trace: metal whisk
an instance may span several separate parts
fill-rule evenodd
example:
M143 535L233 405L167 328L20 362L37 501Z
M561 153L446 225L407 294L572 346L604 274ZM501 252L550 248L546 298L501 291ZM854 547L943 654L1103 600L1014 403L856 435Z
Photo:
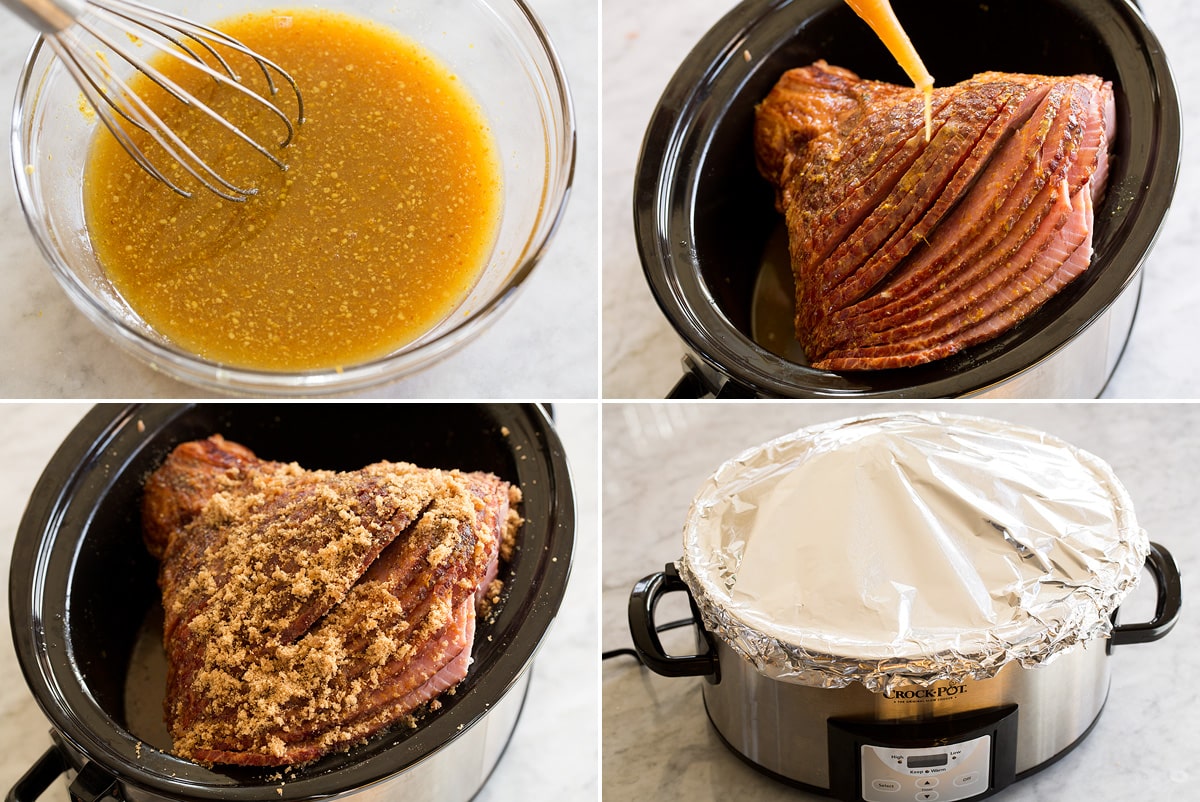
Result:
M209 117L284 171L288 166L266 147L133 52L140 43L172 56L260 104L281 120L286 132L278 147L286 147L293 139L296 124L303 122L303 99L295 80L279 66L224 33L163 11L124 0L0 0L3 4L37 28L79 86L88 103L130 156L149 174L186 198L193 195L161 172L134 140L126 126L140 129L204 187L229 201L243 201L257 192L256 188L237 186L200 158L117 73L111 62L124 61L183 104ZM280 91L273 74L281 77L295 94L297 106L295 125L284 110L262 95L243 85L240 77L220 51L248 56L261 70L272 98ZM206 53L218 67L211 66L201 54Z

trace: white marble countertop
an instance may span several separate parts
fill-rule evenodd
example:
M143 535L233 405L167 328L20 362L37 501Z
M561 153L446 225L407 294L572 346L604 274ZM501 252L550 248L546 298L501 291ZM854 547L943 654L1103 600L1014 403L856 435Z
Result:
M599 581L597 404L561 403L555 405L556 426L570 463L575 484L578 523L571 577L561 609L535 660L529 694L510 745L476 802L513 802L532 799L589 800L598 799L598 711L594 692L580 693L580 688L595 689L599 683L595 590ZM49 746L49 724L21 678L9 628L8 597L9 557L20 518L33 487L55 449L89 407L76 404L5 404L0 412L0 592L0 740L0 793L5 793ZM66 783L57 783L42 798L43 802L68 802Z
M1092 733L1061 761L995 795L996 802L1058 802L1062 800L1195 799L1198 776L1193 757L1200 742L1193 717L1200 708L1200 692L1192 680L1200 653L1200 627L1191 580L1200 572L1200 541L1195 534L1195 477L1200 474L1200 404L994 404L972 401L969 412L1023 423L1050 432L1107 460L1130 492L1140 522L1152 539L1172 551L1184 576L1184 608L1177 627L1159 642L1119 647L1112 656L1113 679L1108 703ZM681 556L681 529L692 495L718 465L742 450L807 424L879 411L880 404L758 403L713 403L605 404L603 419L603 649L631 647L625 610L633 583ZM664 678L638 666L632 658L621 656L606 661L602 670L603 795L607 799L636 799L750 802L816 800L824 798L788 787L751 769L721 743L706 718L697 678ZM1123 622L1150 620L1154 590L1148 578L1123 605ZM670 594L663 602L659 623L687 615L681 594ZM672 654L692 653L690 628L675 631ZM933 403L905 407L940 408Z
M642 138L656 103L678 65L709 28L736 4L733 0L696 0L683 12L678 4L640 2L636 0L605 0L602 30L603 117L602 202L603 302L602 391L605 398L663 398L682 374L683 343L657 305L643 276L633 232L632 186ZM1141 0L1147 18L1170 59L1184 108L1184 161L1172 209L1147 264L1141 301L1129 346L1104 394L1106 398L1200 398L1200 375L1192 345L1200 339L1200 317L1191 311L1200 305L1200 284L1192 268L1200 241L1200 167L1195 158L1200 149L1200 52L1195 45L1200 36L1200 7L1190 0Z
M597 4L588 0L531 0L530 4L548 30L567 73L577 116L577 159L572 192L558 232L512 308L466 348L417 375L361 393L362 397L593 399L598 393L597 208L598 143ZM104 336L73 306L48 269L24 220L7 167L0 183L0 269L0 398L195 398L215 395L173 380L130 356ZM24 57L35 39L29 28L9 12L0 13L0 108L7 123Z

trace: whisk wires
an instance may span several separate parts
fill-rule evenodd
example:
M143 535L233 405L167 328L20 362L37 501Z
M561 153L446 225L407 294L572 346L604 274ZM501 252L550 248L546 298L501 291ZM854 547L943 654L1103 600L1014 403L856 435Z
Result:
M282 135L277 148L287 148L304 118L302 93L294 80L283 68L222 32L128 0L94 0L85 4L72 26L45 35L49 45L64 64L100 120L141 168L185 198L193 193L157 166L129 128L140 130L202 187L227 200L240 202L258 193L255 186L242 186L221 173L195 151L120 74L134 75L115 62L123 62L179 103L197 112L283 170L287 169L286 163L266 146L155 66L153 53L161 53L203 73L224 88L239 94L279 121ZM266 96L245 85L242 77L222 52L248 58L265 77ZM295 94L296 123L273 99L279 94L281 83ZM151 50L149 59L135 51L145 46Z

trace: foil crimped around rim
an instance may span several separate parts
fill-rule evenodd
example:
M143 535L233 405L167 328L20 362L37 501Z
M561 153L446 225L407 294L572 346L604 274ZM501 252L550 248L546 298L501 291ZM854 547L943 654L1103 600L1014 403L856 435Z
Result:
M684 529L684 554L679 567L707 627L770 678L819 687L841 687L858 680L871 690L989 678L1010 661L1030 667L1051 661L1065 651L1110 635L1112 612L1136 585L1150 547L1127 492L1105 461L1043 432L1001 421L960 415L908 412L849 419L799 430L743 452L718 468L695 496Z

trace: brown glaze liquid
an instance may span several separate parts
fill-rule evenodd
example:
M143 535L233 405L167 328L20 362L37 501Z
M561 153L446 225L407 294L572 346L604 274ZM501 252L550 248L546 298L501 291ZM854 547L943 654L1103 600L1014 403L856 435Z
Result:
M930 142L932 123L932 97L934 82L892 9L890 0L846 0L847 4L870 26L914 84L923 93L925 106L925 140Z
M501 171L492 135L478 105L457 78L423 49L380 25L332 12L305 9L254 13L220 22L217 26L285 68L297 81L304 96L305 120L286 150L275 147L285 136L284 125L235 92L222 89L196 69L168 61L160 65L214 109L272 148L288 165L286 172L143 81L134 88L187 143L234 182L258 187L259 193L242 204L219 199L180 172L170 175L195 194L187 200L144 173L105 130L96 136L84 176L85 221L99 260L131 307L152 327L183 348L215 361L248 368L285 371L341 367L380 357L424 334L452 311L472 288L491 252L501 212ZM249 86L266 87L252 63L230 61ZM275 101L295 119L295 97L283 86ZM160 157L155 163L165 172L173 166Z

